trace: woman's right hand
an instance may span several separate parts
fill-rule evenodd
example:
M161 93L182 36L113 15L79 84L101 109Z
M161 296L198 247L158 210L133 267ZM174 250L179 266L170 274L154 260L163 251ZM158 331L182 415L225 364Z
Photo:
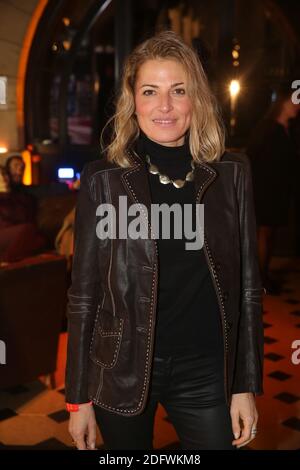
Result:
M78 450L95 450L96 436L96 422L94 410L92 405L88 404L81 404L78 411L70 413L69 427L69 431L76 446Z

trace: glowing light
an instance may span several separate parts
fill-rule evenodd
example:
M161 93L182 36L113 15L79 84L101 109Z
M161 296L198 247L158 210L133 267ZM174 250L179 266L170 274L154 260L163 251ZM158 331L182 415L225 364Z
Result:
M0 146L0 154L5 153L9 152L8 151L8 148L4 146Z
M66 27L70 25L70 19L68 17L64 17L62 20L64 24Z
M68 40L64 40L63 42L63 46L65 50L69 50L71 46L71 42Z
M72 168L59 168L58 171L58 177L61 179L73 179L74 177L74 169Z
M233 51L232 49L232 56L234 59L238 59L239 57L239 52L238 51L234 49Z
M232 98L234 98L239 94L240 90L240 84L238 80L232 80L230 83L229 88L230 94Z
M26 185L31 185L32 183L32 173L31 158L31 154L29 150L25 150L21 152L24 163L25 163L25 167L23 179L23 183Z

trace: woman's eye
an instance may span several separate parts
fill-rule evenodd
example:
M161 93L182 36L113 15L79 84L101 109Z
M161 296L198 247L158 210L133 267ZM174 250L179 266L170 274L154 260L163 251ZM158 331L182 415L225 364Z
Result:
M185 90L182 88L177 88L174 90L175 94L183 95L185 94Z
M145 90L143 93L143 95L148 96L153 95L151 94L155 91L153 90Z

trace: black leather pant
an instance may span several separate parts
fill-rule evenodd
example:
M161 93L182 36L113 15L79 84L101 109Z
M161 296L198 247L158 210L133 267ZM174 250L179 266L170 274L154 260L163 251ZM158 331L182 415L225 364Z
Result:
M119 415L94 405L96 418L106 450L149 450L153 449L153 429L155 413L159 402L164 407L178 435L182 449L202 450L207 449L233 449L232 443L233 437L231 426L230 412L225 400L222 358L207 358L198 354L191 354L183 356L154 357L149 396L146 407L142 414L128 417Z

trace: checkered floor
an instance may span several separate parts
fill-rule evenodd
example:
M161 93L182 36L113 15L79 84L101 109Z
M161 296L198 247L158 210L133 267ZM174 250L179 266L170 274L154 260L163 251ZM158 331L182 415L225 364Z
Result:
M292 345L293 341L300 340L300 258L276 258L272 262L273 275L283 281L283 290L279 296L266 295L264 303L265 353L265 394L257 399L260 417L258 437L250 445L249 449L300 449L300 365L293 364L291 358L293 352ZM68 422L68 414L64 408L64 394L63 383L66 335L62 334L60 342L57 381L61 386L51 391L41 380L0 392L0 449L70 449L71 440L67 430ZM159 407L155 420L154 448L178 449L178 439L174 430L167 418L163 408ZM102 440L99 432L97 439L97 447L102 448Z

